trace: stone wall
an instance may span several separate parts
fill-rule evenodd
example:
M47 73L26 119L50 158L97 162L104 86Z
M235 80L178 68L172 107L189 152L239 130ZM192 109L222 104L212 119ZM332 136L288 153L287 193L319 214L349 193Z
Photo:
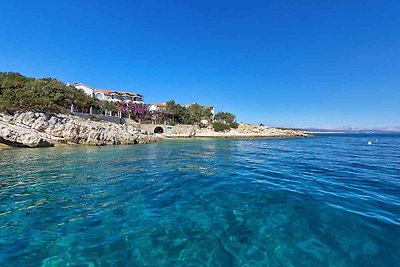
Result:
M72 114L81 118L88 119L98 118L96 119L100 120L118 124L123 124L125 123L124 118L120 118L115 116L111 116L100 114L95 114L81 113L75 112Z

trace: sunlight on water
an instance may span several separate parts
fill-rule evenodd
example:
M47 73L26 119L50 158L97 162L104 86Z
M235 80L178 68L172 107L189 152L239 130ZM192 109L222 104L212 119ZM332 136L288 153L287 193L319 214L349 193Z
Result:
M72 147L0 151L0 266L76 266L132 266L136 265L159 266L298 266L400 266L400 135L373 136L378 142L367 145L372 136L354 135L324 135L313 139L208 140L182 140L146 145L110 147Z

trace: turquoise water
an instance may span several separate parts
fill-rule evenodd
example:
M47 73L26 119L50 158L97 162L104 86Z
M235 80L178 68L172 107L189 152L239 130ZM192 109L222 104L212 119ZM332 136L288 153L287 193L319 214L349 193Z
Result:
M0 266L274 266L400 266L400 135L324 135L310 139L196 140L180 140L146 145L106 147L69 147L0 151Z

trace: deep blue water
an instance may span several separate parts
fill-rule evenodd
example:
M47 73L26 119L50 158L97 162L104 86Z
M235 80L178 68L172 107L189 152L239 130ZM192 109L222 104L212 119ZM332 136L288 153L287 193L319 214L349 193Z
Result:
M194 140L179 140L147 145L104 147L69 147L0 151L0 266L274 266L400 266L400 135L323 135L312 139Z

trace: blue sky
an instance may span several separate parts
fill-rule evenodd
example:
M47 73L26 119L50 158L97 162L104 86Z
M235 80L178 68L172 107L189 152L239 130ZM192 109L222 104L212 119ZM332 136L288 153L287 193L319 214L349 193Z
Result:
M400 124L400 1L307 0L253 1L79 1L40 1L0 0L0 71L15 71L31 77L55 77L65 82L80 81L97 88L103 88L134 91L144 94L146 102L163 102L173 99L180 103L200 102L209 105L215 105L217 109L235 113L240 121L282 126L303 127L337 127L346 126L363 127Z

